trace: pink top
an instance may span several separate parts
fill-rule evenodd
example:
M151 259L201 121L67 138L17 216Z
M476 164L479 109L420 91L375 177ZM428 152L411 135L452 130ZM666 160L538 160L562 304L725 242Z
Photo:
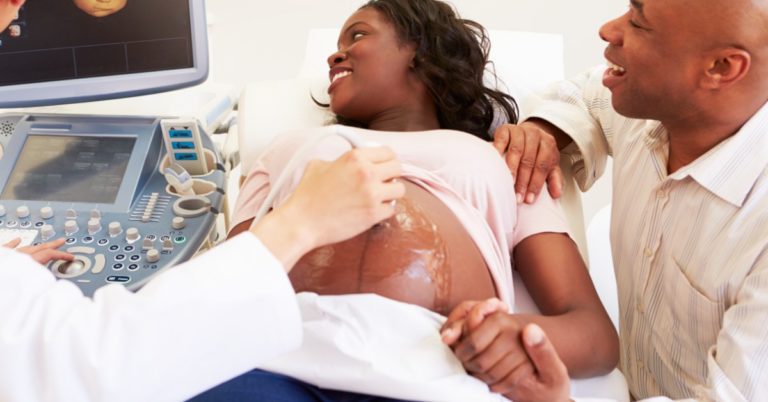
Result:
M394 150L403 167L403 177L425 188L450 208L474 240L485 259L500 297L512 307L514 303L511 254L513 247L529 236L545 232L568 233L568 225L559 203L551 198L547 191L543 191L534 205L517 205L514 189L514 181L504 161L492 145L469 134L450 130L438 130L422 132L387 132L358 129L351 129L367 141L389 146ZM270 182L276 181L298 149L314 139L335 130L331 127L294 131L279 135L261 156L243 184L233 215L232 227L254 217L270 190ZM285 186L279 192L274 204L279 205L288 197L300 180L306 164L310 159L333 160L352 148L346 140L338 136L331 136L318 141L302 159Z

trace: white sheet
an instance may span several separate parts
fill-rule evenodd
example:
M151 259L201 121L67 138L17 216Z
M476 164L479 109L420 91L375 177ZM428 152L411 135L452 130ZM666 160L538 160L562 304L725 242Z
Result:
M313 293L301 293L297 296L303 320L304 342L299 349L268 362L259 368L290 376L321 387L408 400L458 402L508 401L500 395L491 393L483 382L467 374L449 348L442 343L438 330L446 318L420 307L395 301L371 294L332 296L319 296ZM605 382L602 377L585 381L583 392L619 400L627 400L620 392L626 392L626 386L616 388L608 385L617 381L623 382L623 377L616 372Z

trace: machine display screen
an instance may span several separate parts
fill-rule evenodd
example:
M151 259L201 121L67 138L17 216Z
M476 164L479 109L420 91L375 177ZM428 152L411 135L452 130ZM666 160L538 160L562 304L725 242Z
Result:
M191 30L189 12L189 0L38 0L27 2L6 30L0 32L0 85L12 85L59 80L118 75L186 68L193 67Z
M14 200L35 200L61 202L78 202L108 204L114 204L120 188L137 138L127 137L57 136L47 135L30 135L27 139L12 171L0 198Z

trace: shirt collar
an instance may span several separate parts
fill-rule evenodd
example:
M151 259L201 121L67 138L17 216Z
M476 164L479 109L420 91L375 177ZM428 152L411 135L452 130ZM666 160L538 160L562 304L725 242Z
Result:
M709 191L728 202L738 207L742 206L744 201L768 163L768 103L766 103L737 133L723 141L690 164L679 170L669 177L674 180L679 180L689 176Z

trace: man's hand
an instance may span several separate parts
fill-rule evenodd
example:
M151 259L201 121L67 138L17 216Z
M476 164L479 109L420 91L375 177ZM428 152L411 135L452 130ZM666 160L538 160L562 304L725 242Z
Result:
M533 375L534 367L523 347L521 334L524 325L513 315L509 314L507 305L497 299L491 299L481 302L465 302L456 307L449 316L441 331L443 341L451 347L467 372L485 382L493 392L505 394L513 390L518 382Z
M541 328L535 324L529 324L524 328L522 338L525 349L534 367L534 372L516 383L510 391L505 393L506 397L517 402L532 402L545 401L562 402L569 401L570 383L567 370L564 364L559 358L553 346Z
M518 203L525 202L530 204L534 202L546 181L550 193L553 198L560 198L562 191L563 179L559 164L560 155L555 137L544 130L545 124L527 120L519 125L503 125L496 130L494 136L494 146L505 158L510 170L515 178L515 188Z
M57 249L65 243L65 239L62 238L35 246L27 246L16 249L16 251L30 255L35 260L39 263L44 265L55 260L65 260L70 261L74 258L71 254ZM22 239L18 238L3 245L3 247L16 248L20 243Z

